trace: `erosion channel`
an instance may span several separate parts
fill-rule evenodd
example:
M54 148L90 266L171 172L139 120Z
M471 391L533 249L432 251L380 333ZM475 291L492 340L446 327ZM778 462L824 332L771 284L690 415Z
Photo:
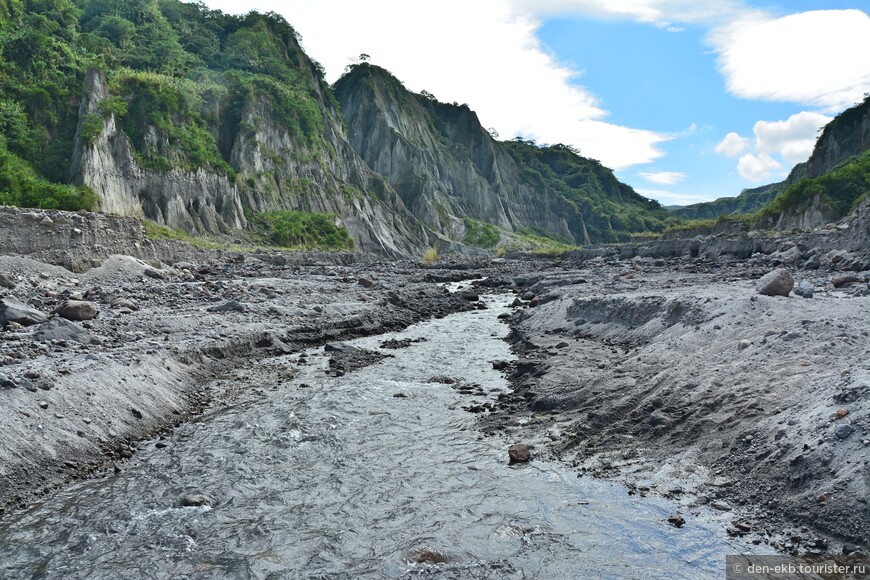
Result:
M443 578L489 578L626 577L720 577L725 553L746 553L753 550L728 538L712 516L691 516L691 526L679 530L665 521L675 507L662 498L632 498L621 485L582 478L561 465L540 461L509 467L506 450L510 440L480 436L475 415L462 408L487 402L509 386L489 361L512 358L504 338L508 327L496 317L507 310L505 296L488 296L489 308L417 324L402 332L354 340L343 344L393 355L342 376L329 376L325 349L268 359L235 372L235 379L250 386L237 400L219 405L173 432L165 447L142 450L122 473L69 486L14 518L0 530L0 576L55 578L217 578L394 578L418 575ZM404 341L406 348L380 349L387 340Z

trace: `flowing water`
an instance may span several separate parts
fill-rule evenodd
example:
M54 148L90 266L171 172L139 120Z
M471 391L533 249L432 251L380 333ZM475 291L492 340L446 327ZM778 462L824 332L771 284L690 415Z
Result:
M436 374L479 384L493 396L508 386L488 361L512 357L503 338L508 328L497 320L505 305L495 299L488 310L464 313L416 325L404 332L352 341L355 346L374 349L386 338L425 338L375 365L338 377L326 377L323 349L310 351L306 365L293 356L270 359L240 373L236 379L252 385L245 395L174 431L163 450L146 445L120 474L72 485L0 525L0 578L407 578L721 578L726 553L746 553L751 550L728 539L720 524L687 515L687 526L678 530L664 521L676 506L663 499L630 497L620 485L580 478L562 466L536 460L526 466L507 466L506 439L480 437L473 415L461 409L472 400L447 385L428 381ZM179 499L194 492L212 497L212 506L179 507ZM288 381L296 368L302 374Z

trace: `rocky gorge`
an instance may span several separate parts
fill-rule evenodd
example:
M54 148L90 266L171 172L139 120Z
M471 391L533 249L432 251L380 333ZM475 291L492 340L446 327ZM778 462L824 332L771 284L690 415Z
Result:
M512 391L490 400L472 387L465 410L478 416L480 432L510 444L522 443L533 461L565 462L580 473L628 483L630 493L668 497L680 504L675 519L709 507L724 514L727 532L794 553L859 552L868 544L868 323L870 299L867 212L863 209L847 221L805 236L742 238L715 236L623 246L590 247L552 259L511 254L504 259L455 257L424 266L409 262L385 262L363 254L233 253L193 248L176 241L147 240L134 219L9 209L3 218L43 232L41 237L10 236L4 241L0 411L7 428L2 447L2 498L6 518L72 479L109 476L144 446L160 448L166 430L248 392L234 374L254 363L322 344L337 344L328 372L337 377L375 363L408 343L384 344L380 352L342 352L340 340L400 329L421 320L475 308L482 292L507 292L514 296L511 315L505 315L517 361L492 361L512 382ZM760 294L755 282L772 271L788 271L786 296ZM472 279L476 290L450 294L441 283ZM114 245L132 256L101 254ZM292 372L278 381L293 385Z

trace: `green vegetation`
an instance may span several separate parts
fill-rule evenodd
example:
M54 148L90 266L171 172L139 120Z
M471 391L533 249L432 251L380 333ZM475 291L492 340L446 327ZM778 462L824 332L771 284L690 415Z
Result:
M780 195L771 202L762 210L762 214L778 214L782 212L799 212L808 208L817 196L822 203L832 208L837 216L844 216L851 212L870 192L870 149L843 162L828 173L813 179L803 179L791 185Z
M669 214L658 202L642 197L630 187L618 181L610 170L597 161L581 157L578 152L569 146L559 145L540 147L530 141L516 139L502 143L523 171L523 175L534 188L552 193L564 203L562 212L569 221L569 227L576 240L584 240L584 229L592 242L615 242L628 241L632 232L660 232L670 225L678 224L681 219Z
M515 233L522 239L527 241L538 248L538 250L544 253L554 252L559 254L578 248L576 246L554 238L553 236L542 230L537 228L522 228Z
M176 0L0 0L0 137L3 141L0 181L5 184L0 192L3 202L43 207L88 208L95 206L91 193L67 185L77 127L85 143L92 143L102 129L106 117L114 114L119 128L130 138L140 164L154 170L207 168L235 178L235 171L229 164L229 152L238 132L245 129L245 110L259 117L269 115L295 139L315 149L322 143L323 120L317 94L326 86L321 68L303 55L295 30L277 13L232 15ZM110 96L100 102L99 110L79 120L79 106L85 74L90 69L107 70Z
M261 232L272 243L280 247L332 250L353 250L354 243L344 226L336 226L334 217L327 214L279 210L255 214L254 219Z
M153 240L176 240L181 241L202 249L226 249L227 245L223 244L185 232L173 229L168 227L146 219L144 220L145 233L147 237Z
M491 248L497 245L501 238L501 234L498 228L490 224L482 222L466 217L464 220L466 230L463 242L468 245L483 248Z

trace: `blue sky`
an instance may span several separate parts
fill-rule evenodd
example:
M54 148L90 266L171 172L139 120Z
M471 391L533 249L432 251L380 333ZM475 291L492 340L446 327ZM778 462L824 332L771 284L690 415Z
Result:
M667 204L684 204L738 194L743 189L781 180L796 163L808 157L819 129L837 113L860 100L870 88L870 0L833 1L681 0L380 0L206 0L210 6L235 13L252 9L281 12L302 35L306 52L325 66L329 80L333 82L360 52L370 54L372 62L390 70L413 91L429 90L442 101L468 103L484 124L508 139L518 135L544 143L567 143L616 170L617 176L640 192Z

